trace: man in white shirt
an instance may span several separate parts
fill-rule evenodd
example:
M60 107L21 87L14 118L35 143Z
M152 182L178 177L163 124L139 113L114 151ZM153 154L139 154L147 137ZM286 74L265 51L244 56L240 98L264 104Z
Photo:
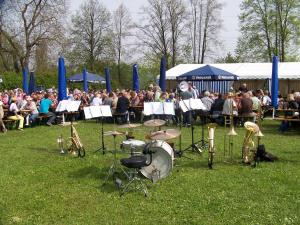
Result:
M98 106L102 105L102 101L101 94L99 93L97 93L93 99L90 105L93 106Z
M270 106L271 104L271 98L269 97L269 93L266 89L266 91L264 91L263 101L262 99L263 106Z

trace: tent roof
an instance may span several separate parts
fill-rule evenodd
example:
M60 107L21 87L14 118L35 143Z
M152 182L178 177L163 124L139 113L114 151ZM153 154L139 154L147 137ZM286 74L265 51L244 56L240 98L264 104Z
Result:
M271 79L272 71L272 63L233 63L231 64L208 64L210 65L237 75L241 80L246 79ZM278 73L279 79L300 79L300 62L285 62L283 63L279 63L278 69ZM177 76L182 75L190 71L206 66L206 64L180 64L170 69L166 73L166 80L175 80Z
M206 65L202 67L201 67L183 74L177 77L178 80L189 80L193 81L200 80L237 80L238 78L238 76L234 74L229 72L210 65Z
M94 74L87 72L87 82L92 83L105 83L105 79L99 75ZM80 74L76 74L66 79L69 81L72 82L83 82L83 75L82 73Z

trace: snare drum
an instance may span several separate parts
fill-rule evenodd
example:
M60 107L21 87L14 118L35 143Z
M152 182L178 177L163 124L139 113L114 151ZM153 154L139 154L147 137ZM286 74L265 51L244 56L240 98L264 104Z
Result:
M170 173L173 168L174 153L172 148L167 142L159 140L155 140L148 144L147 147L153 152L152 157L152 162L149 166L141 168L140 172L146 177L152 180L156 177L155 179L161 179L167 177ZM151 156L147 156L149 161Z
M126 140L122 142L121 147L122 150L131 152L133 154L140 154L142 153L144 148L146 144L144 141L132 139L128 139L130 140Z

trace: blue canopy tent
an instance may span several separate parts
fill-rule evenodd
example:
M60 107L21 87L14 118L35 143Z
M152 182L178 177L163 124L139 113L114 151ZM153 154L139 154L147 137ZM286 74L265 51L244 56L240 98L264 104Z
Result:
M35 77L33 72L30 73L29 86L29 92L30 96L33 92L37 91L36 90Z
M67 93L66 86L67 88L66 81L66 71L65 67L64 58L62 57L60 57L58 61L58 99L59 101L67 99Z
M87 82L90 83L103 83L104 85L105 81L105 80L102 76L94 74L87 72L86 71L87 78ZM83 74L76 74L72 76L66 79L70 82L83 82Z
M105 68L105 76L106 86L106 90L108 93L112 92L112 89L110 79L110 73L109 68Z
M167 58L163 57L161 58L160 71L159 85L163 93L164 92L166 91L166 59Z
M23 78L23 90L27 95L28 93L28 72L27 68L23 68L22 70Z
M275 108L279 107L278 106L278 58L277 56L273 56L272 65L272 72L271 89L271 94L272 106Z
M83 75L83 88L84 92L88 92L88 88L87 77L87 72L85 68L83 71L82 77Z
M133 82L133 90L137 92L138 92L140 88L139 83L139 79L138 66L139 65L135 64L133 66L133 76L132 74L133 78L132 76Z
M201 67L183 74L177 77L177 81L192 81L193 83L197 88L199 91L207 90L215 92L224 93L228 92L234 81L239 79L240 78L236 75L227 71L214 67L210 65L206 65L206 66Z

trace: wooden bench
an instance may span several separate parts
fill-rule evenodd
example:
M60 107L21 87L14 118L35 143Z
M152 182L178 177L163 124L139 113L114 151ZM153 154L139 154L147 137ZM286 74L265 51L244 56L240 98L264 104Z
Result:
M5 126L8 130L12 130L16 125L16 122L18 121L14 120L13 120L5 118L6 119L2 119L3 122Z
M300 122L300 119L298 118L288 118L280 117L277 117L273 118L273 120L278 121L296 121Z
M47 121L49 117L50 116L45 115L40 115L36 118L36 122L39 126L40 125L44 123L45 125Z

